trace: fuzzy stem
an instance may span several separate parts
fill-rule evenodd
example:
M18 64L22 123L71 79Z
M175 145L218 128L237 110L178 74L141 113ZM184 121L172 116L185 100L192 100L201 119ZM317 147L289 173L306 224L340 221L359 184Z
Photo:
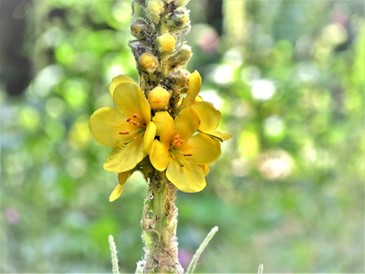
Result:
M148 195L145 200L141 224L143 232L142 236L145 246L145 253L143 261L139 262L139 268L142 273L183 273L183 269L178 260L178 246L176 234L177 220L178 211L175 205L176 187L170 183L163 172L154 171L152 175L150 175Z
M111 253L112 264L112 268L113 274L118 274L120 273L119 270L118 260L116 247L114 239L112 235L109 235L108 240Z
M218 231L218 227L216 226L211 229L211 230L201 244L194 255L190 263L186 272L188 274L194 273L195 269L200 258L200 257L206 248L210 241L215 235Z
M264 268L263 264L260 264L258 270L257 274L258 273L259 274L263 274Z

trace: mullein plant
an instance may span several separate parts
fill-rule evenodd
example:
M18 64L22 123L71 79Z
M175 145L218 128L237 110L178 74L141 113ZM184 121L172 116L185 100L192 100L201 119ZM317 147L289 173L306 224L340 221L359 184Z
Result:
M186 43L185 38L190 29L189 11L186 7L188 0L136 0L133 4L134 16L130 29L135 39L129 42L132 51L136 61L139 74L139 84L127 75L120 75L113 78L109 87L109 92L117 108L103 107L95 111L90 118L89 125L92 135L99 144L113 148L103 166L106 171L117 173L118 183L110 195L109 200L111 202L119 198L129 177L137 170L142 173L148 184L148 192L144 205L141 223L145 254L143 259L137 264L137 273L183 273L184 271L178 260L178 244L176 235L177 219L177 211L175 200L177 190L189 193L199 192L205 188L206 184L205 176L209 173L209 165L218 159L221 153L221 143L232 136L217 130L222 114L210 103L205 101L198 95L203 81L198 71L190 72L185 69L192 55L191 47ZM134 4L138 4L136 12Z

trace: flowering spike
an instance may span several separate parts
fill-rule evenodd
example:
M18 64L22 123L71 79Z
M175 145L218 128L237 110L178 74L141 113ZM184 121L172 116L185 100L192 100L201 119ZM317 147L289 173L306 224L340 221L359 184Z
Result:
M192 49L186 42L185 38L191 27L189 11L186 7L189 0L134 0L133 3L141 6L131 24L130 30L135 40L128 42L136 61L139 75L139 85L128 76L120 75L113 78L108 90L117 108L105 107L96 110L90 118L89 127L93 136L98 143L113 148L103 166L106 171L118 173L118 183L108 199L113 202L122 195L126 181L134 171L141 171L149 184L148 194L144 204L143 214L141 222L146 255L138 265L138 271L142 273L184 273L178 259L176 232L177 220L177 210L175 204L176 189L189 193L202 191L206 186L205 178L209 171L209 166L221 155L221 142L231 138L229 134L219 132L217 128L221 117L220 112L214 108L212 104L205 102L198 96L202 84L202 80L198 71L191 73L185 69L193 54Z

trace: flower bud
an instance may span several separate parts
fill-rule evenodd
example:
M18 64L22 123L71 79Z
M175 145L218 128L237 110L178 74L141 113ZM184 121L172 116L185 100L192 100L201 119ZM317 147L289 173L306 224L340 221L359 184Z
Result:
M182 7L175 9L173 12L168 15L166 20L165 21L166 25L172 28L183 29L187 27L190 23L189 12L185 7Z
M157 58L153 54L149 52L146 52L139 56L138 60L138 64L140 69L147 72L151 74L156 70L159 64Z
M152 20L157 25L160 19L160 14L164 12L165 7L164 6L164 1L162 0L148 0L148 1L146 6L147 12Z
M159 47L159 51L162 52L171 52L173 51L175 47L176 41L175 37L170 34L171 33L166 32L157 38L157 42Z
M141 18L139 18L132 22L130 28L132 35L139 39L144 37L148 35L152 32L152 28L148 23L147 21Z
M185 65L189 61L192 56L192 51L191 47L185 44L179 49L179 50L169 57L167 61L169 66L172 67L181 66Z
M159 86L158 86L151 90L148 96L148 100L152 109L157 110L165 109L169 102L171 94L165 89L163 87Z

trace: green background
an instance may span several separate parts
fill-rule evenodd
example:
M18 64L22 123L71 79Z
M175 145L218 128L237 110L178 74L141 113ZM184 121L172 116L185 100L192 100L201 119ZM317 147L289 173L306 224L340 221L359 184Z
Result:
M364 272L364 157L365 25L363 1L296 1L292 0L214 1L193 0L189 5L191 9L192 29L188 38L194 54L188 70L199 70L203 77L202 97L216 105L222 112L221 130L232 133L233 138L223 144L223 155L211 168L204 191L194 194L178 193L179 220L178 231L181 263L185 265L212 226L219 225L219 231L202 257L197 272L255 273L262 262L266 273ZM133 272L137 262L143 254L139 224L147 186L140 174L136 174L128 181L123 196L112 204L107 199L117 182L116 175L105 172L101 167L110 150L96 144L89 134L87 122L92 112L99 107L113 104L107 89L110 79L119 74L126 74L137 80L135 62L128 46L130 39L131 1L59 0L20 1L9 14L13 20L25 22L23 39L15 45L16 53L32 65L29 83L19 75L24 67L8 56L6 44L19 31L2 17L0 44L1 197L0 208L0 269L1 273L18 272L48 273L52 272L111 273L108 234L115 237L122 272ZM15 79L26 86L18 96L6 83ZM4 13L9 0L2 0L0 6Z

